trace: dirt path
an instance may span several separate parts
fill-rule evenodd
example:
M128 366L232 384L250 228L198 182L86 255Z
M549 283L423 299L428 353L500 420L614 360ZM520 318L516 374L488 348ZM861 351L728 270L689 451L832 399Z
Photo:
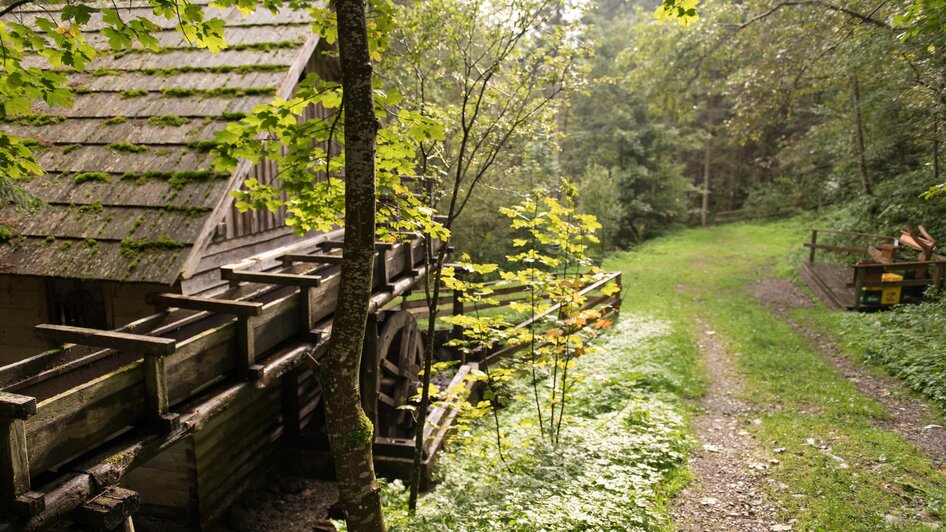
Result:
M835 343L791 318L788 312L794 308L810 308L813 302L791 280L771 279L756 283L753 287L753 295L777 317L807 338L812 346L861 392L881 404L890 415L889 419L875 421L878 426L897 433L929 455L936 465L941 468L946 467L946 429L933 421L938 418L927 403L911 395L900 382L891 377L874 374L845 356Z
M751 422L751 409L737 398L742 388L740 381L733 368L734 364L718 336L701 322L699 344L710 383L708 390L701 400L704 413L695 419L695 427L703 445L691 459L690 468L696 478L679 496L673 510L673 517L677 529L687 531L723 530L728 531L791 530L791 526L775 521L775 506L767 498L765 488L767 463L758 457L758 445L744 428Z

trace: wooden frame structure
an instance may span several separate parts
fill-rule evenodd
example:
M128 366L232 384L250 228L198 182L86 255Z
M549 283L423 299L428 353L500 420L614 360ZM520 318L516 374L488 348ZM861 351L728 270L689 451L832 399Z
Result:
M799 274L826 305L836 310L876 310L890 305L863 303L859 297L865 287L875 287L879 290L893 288L934 287L942 290L946 276L946 258L938 255L927 261L896 261L885 259L871 243L891 243L895 241L894 237L868 233L848 232L825 229L811 229L811 239L803 245L809 250L808 260L799 267ZM850 260L862 259L851 265L817 261L818 250L840 255ZM903 280L884 280L884 273L906 273ZM828 244L819 241L819 236L829 235L844 242ZM921 298L911 298L908 302L918 302Z
M2 521L23 529L40 529L89 504L105 490L118 486L137 468L204 430L225 410L275 399L281 416L272 432L260 436L265 443L282 434L283 426L298 431L312 407L315 379L302 368L303 357L310 352L319 357L327 346L339 277L338 261L320 259L338 244L329 235L220 269L222 277L230 281L231 289L214 299L173 294L150 294L147 301L161 311L113 332L45 324L36 327L37 334L60 347L0 369L0 500ZM379 246L375 265L379 276L371 305L375 312L410 289L424 272L420 240ZM201 512L196 526L211 522L229 502L225 497ZM281 265L278 272L252 270L274 258ZM251 471L257 465L249 460L244 468ZM123 509L136 505L115 504Z
M0 369L0 523L26 530L40 530L63 519L79 522L119 523L140 506L146 514L160 519L185 516L184 529L202 529L211 526L240 493L276 463L275 441L303 441L305 429L319 423L320 396L315 378L303 365L304 356L323 356L330 334L339 278L337 233L331 233L222 267L219 274L232 285L226 292L212 298L166 293L148 294L147 301L159 312L114 331L41 324L35 333L57 347ZM425 276L423 241L417 238L397 244L379 243L376 258L376 278L370 311L382 319ZM377 469L384 474L407 477L414 444L409 438L378 437L375 441ZM425 432L424 479L426 484L457 412L442 406L432 409ZM606 314L619 312L621 295L600 293L607 283L620 283L620 273L603 275L581 292L588 297L585 308L598 307ZM462 379L479 364L472 360L458 369L452 384L464 383L474 393L473 384ZM511 355L520 348L512 345L482 355L487 363ZM518 325L526 328L542 316Z

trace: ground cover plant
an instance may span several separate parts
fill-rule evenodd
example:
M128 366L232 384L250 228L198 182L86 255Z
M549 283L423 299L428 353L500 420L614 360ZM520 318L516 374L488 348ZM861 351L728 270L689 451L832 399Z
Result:
M823 330L840 338L842 346L849 355L865 362L879 366L891 374L899 378L911 388L934 403L942 411L946 411L946 299L940 297L932 301L916 305L899 306L888 311L873 313L832 313L821 309L800 313L812 323L820 324Z
M454 439L453 452L444 455L438 474L439 487L424 497L413 518L406 511L406 495L399 481L388 485L386 514L390 530L640 530L669 529L668 506L672 493L685 479L685 460L690 442L685 422L687 406L680 396L700 394L701 382L695 371L692 345L686 333L666 321L626 314L616 328L600 340L600 350L576 360L575 370L579 375L559 446L541 438L530 399L532 386L526 372L510 383L508 393L520 399L498 413L504 433L503 458L499 458L490 417ZM689 362L679 366L669 361L689 354Z

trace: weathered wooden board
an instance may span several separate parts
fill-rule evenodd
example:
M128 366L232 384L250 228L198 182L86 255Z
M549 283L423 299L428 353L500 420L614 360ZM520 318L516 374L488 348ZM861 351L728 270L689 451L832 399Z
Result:
M139 361L41 402L37 406L37 414L27 421L27 438L31 471L35 474L47 470L100 444L144 418L145 400L143 367Z

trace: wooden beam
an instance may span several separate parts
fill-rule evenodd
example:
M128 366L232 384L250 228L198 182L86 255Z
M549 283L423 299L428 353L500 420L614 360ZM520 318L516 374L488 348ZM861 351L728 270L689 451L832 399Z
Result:
M225 268L220 269L222 279L230 281L231 283L246 282L265 284L292 286L303 286L316 287L320 286L321 278L317 276L277 273L253 272L236 270Z
M387 242L381 241L375 241L375 247L376 251L388 251L394 248L396 243ZM343 246L343 241L329 241L321 243L321 246L326 249L341 249Z
M204 311L242 316L258 316L262 314L263 304L253 302L235 301L223 299L196 297L170 293L150 293L146 295L147 303L163 310L173 307L182 309Z
M0 418L25 420L32 416L36 413L36 398L10 393L0 391Z
M300 262L305 263L328 264L340 264L342 260L342 255L314 254L296 254L290 253L282 256L279 259L284 263Z
M115 486L111 486L94 498L78 508L72 515L78 523L95 530L114 530L127 521L138 509L140 505L140 495L136 492Z
M144 354L167 355L175 351L176 343L174 339L78 327L48 324L34 325L34 332L40 337L58 344L72 343L81 345L135 352Z

